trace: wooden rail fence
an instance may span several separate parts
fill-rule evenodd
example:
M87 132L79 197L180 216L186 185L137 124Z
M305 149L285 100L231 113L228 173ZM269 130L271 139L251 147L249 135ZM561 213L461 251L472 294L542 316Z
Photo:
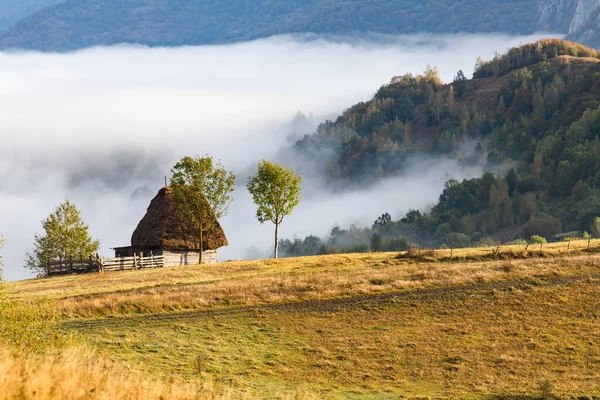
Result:
M152 255L147 257L138 257L140 256L127 257L113 258L101 259L102 267L102 271L130 270L135 269L164 267L164 260L163 256L156 256Z
M77 260L70 258L65 260L51 261L47 262L47 276L80 273L88 273L108 271L131 270L145 268L156 268L164 266L164 260L163 256L151 255L147 257L135 256L130 257L102 258L90 256L90 259L81 259Z

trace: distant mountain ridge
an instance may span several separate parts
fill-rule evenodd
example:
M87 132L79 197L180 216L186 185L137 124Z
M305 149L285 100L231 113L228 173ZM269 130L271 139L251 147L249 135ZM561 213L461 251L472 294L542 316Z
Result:
M501 32L517 34L529 34L536 30L536 11L539 0L512 0L501 2L486 0L475 2L467 0L339 0L335 2L324 0L267 0L261 1L241 0L68 0L34 13L0 33L0 49L16 48L49 51L65 51L97 45L109 45L125 42L156 46L200 45L248 40L280 34L300 33L335 34L357 34L371 32L390 34L402 34L422 32L441 33L476 32Z

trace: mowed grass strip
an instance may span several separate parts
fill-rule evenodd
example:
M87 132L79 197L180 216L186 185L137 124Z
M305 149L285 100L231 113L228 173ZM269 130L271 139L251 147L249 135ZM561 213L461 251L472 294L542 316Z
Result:
M75 320L66 324L63 329L76 329L90 342L119 360L134 363L136 367L154 375L181 376L191 380L213 381L254 398L276 398L278 392L295 390L320 398L415 398L429 396L443 398L492 398L496 396L516 396L520 398L538 398L547 393L561 397L589 398L600 395L600 299L597 280L581 277L575 280L556 279L507 281L498 286L477 284L457 290L435 290L410 292L399 296L371 295L346 299L311 301L299 304L222 309L151 316L131 316L94 320Z
M573 276L596 273L600 264L600 256L592 252L581 256L587 245L587 240L572 243L568 251L565 243L554 244L541 251L531 249L524 255L524 246L505 247L499 255L494 255L495 249L462 249L453 251L453 259L449 258L450 250L437 250L434 258L426 255L406 259L404 254L384 253L321 256L290 259L222 263L214 265L168 268L61 277L12 283L9 287L13 297L19 299L40 299L56 301L59 312L68 317L92 317L129 314L169 312L234 306L246 306L345 297L363 294L422 289L429 287L446 287L476 283L549 276Z

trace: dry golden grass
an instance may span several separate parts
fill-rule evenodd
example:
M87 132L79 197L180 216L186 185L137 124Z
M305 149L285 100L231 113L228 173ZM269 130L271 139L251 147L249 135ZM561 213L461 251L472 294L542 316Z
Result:
M15 298L32 298L55 299L58 311L68 317L86 317L193 310L236 305L257 305L351 296L355 295L472 284L478 282L489 282L537 276L586 274L600 262L600 255L561 256L566 252L561 246L555 245L543 250L543 257L523 258L476 261L480 259L513 257L516 251L511 248L504 250L503 256L491 255L496 249L478 249L456 250L452 260L443 258L445 250L436 250L436 258L401 258L395 253L358 254L247 262L223 263L217 265L170 268L64 277L21 282L10 286ZM564 268L565 263L578 268ZM572 250L569 254L578 254L579 250Z
M96 361L116 371L115 379L122 381L150 378L148 389L157 393L180 390L169 383L170 377L190 382L192 390L198 390L193 382L215 382L216 388L233 388L232 397L281 398L280 393L316 393L315 398L388 398L433 396L437 398L493 398L497 394L517 399L541 398L543 382L550 381L559 396L593 396L600 393L598 369L600 354L598 350L600 254L596 254L600 241L593 241L589 252L586 241L545 245L509 247L464 249L442 250L412 254L384 253L327 256L245 262L229 262L212 265L59 277L12 283L8 285L10 296L21 304L37 299L56 306L62 317L58 330L64 333L74 332L118 363L114 364L80 352L75 356L96 369ZM51 361L32 356L23 361L34 367ZM102 389L98 398L128 398ZM128 363L146 375L140 376L122 367ZM199 310L185 314L172 311ZM215 392L199 392L204 397ZM114 381L113 386L128 385Z
M10 351L0 345L0 399L61 399L65 400L74 399L224 399L231 398L231 394L216 395L211 386L203 386L196 383L184 383L174 380L167 382L149 379L141 374L130 370L126 366L110 361L94 352L81 347L71 347L56 354L46 356Z
M542 386L547 380L553 387L552 393L562 399L589 399L600 394L600 316L599 271L586 277L568 278L558 277L510 281L499 284L477 284L464 287L393 293L255 307L237 307L182 313L122 316L111 318L70 320L63 329L76 330L92 343L121 361L138 365L150 374L168 374L205 379L243 391L253 398L273 398L282 390L291 391L299 387L319 395L319 399L349 399L446 398L495 399L494 394L501 395L503 399L526 400L542 399Z

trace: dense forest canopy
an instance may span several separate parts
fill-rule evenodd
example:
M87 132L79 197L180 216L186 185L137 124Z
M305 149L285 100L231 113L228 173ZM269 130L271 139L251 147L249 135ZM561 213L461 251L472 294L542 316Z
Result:
M442 84L435 68L428 68L423 75L396 77L377 92L372 100L353 106L336 120L323 123L315 134L306 136L295 144L296 151L324 168L331 184L362 184L402 173L404 159L412 154L425 154L436 157L455 157L465 163L482 164L489 171L479 178L447 182L437 204L427 213L413 211L396 222L386 213L369 228L336 229L318 247L314 238L287 242L282 247L291 254L307 254L306 248L327 252L349 249L394 249L404 247L410 242L433 246L463 246L484 242L529 239L534 235L553 241L565 235L600 234L597 218L600 214L600 63L597 51L563 40L544 40L513 49L489 62L477 61L474 79L468 81L460 70L451 84ZM322 160L324 146L329 148L329 158ZM467 154L464 143L476 143Z
M536 13L539 0L511 0L502 2L487 0L476 2L465 0L432 0L428 1L402 0L301 0L295 1L277 0L253 1L247 0L217 1L185 0L70 0L42 10L22 20L0 34L0 47L5 48L17 47L47 51L68 50L96 45L107 45L126 42L158 46L194 45L248 40L280 34L305 33L348 35L371 33L402 34L422 32L443 33L502 32L516 34L530 34L537 29Z

